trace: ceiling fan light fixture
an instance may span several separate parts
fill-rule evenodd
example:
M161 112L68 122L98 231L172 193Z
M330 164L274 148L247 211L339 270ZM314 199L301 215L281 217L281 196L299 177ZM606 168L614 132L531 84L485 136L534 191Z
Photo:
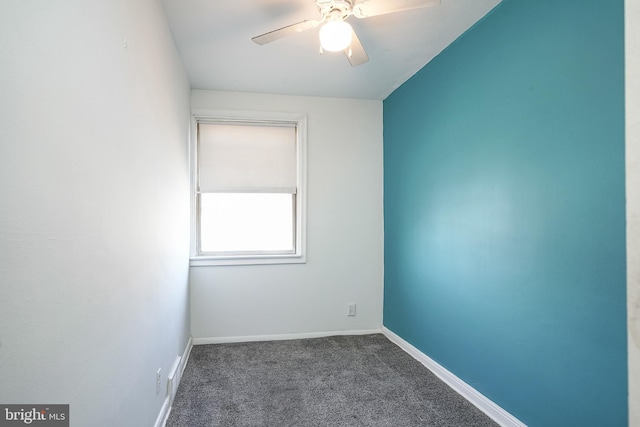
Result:
M346 22L342 20L332 20L325 23L321 28L319 32L320 43L323 49L327 51L334 52L342 51L343 50L350 46L352 38L353 30L351 26Z

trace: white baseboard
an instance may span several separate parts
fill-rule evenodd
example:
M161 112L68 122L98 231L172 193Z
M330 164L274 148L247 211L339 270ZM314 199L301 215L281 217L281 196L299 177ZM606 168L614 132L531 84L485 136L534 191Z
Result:
M382 333L381 329L372 329L368 330L333 331L327 332L316 332L289 334L264 335L248 336L215 337L203 338L193 338L193 345L214 344L248 342L268 341L289 340L327 337L331 336L354 335L365 335Z
M180 375L182 378L182 373L183 373L186 367L192 349L194 344L193 342L193 338L191 336L188 341L184 352L182 356L180 369L181 371Z
M500 425L504 427L526 427L526 425L509 413L442 366L387 328L383 326L382 332L389 340L393 342L410 355L420 362L454 390Z
M183 373L188 361L193 344L193 338L190 336L182 356L177 356L180 360L175 370L180 372L180 375L176 375L177 381L175 381L173 385L174 389L172 394L167 389L167 394L164 400L162 407L154 425L154 427L163 427L165 426L172 408L173 398L178 387Z
M159 414L158 415L155 422L154 427L164 427L167 421L170 411L171 408L170 403L170 398L171 397L167 396L165 398Z

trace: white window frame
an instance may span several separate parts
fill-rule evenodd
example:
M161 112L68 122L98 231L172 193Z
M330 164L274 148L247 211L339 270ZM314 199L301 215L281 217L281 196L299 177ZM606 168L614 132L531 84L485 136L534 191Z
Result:
M191 192L191 243L190 266L252 265L306 263L306 192L307 138L307 119L306 114L271 112L236 111L200 109L193 109L191 120L190 157ZM295 252L283 254L244 254L220 255L198 254L199 213L197 191L198 193L198 145L197 124L206 122L217 123L248 123L277 125L282 124L296 127L297 161L297 189L295 201Z

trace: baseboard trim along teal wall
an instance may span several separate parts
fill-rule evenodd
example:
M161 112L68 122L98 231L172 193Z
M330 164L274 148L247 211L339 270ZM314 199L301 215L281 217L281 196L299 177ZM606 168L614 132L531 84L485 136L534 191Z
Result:
M391 341L422 364L450 387L483 412L502 427L527 427L523 423L486 397L429 357L387 328L383 326L382 333Z
M384 100L384 181L385 265L384 326L528 426L626 426L628 421L627 378L624 121L624 2L587 0L504 0L495 10Z

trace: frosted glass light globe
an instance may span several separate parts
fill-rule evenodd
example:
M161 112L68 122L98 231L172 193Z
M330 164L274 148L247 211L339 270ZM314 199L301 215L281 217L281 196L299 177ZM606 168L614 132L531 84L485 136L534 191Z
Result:
M319 32L320 43L323 49L328 51L335 52L346 49L351 43L352 37L352 28L346 21L329 21L322 26Z

